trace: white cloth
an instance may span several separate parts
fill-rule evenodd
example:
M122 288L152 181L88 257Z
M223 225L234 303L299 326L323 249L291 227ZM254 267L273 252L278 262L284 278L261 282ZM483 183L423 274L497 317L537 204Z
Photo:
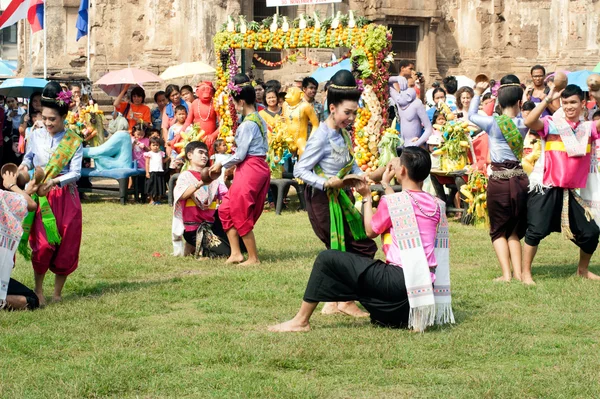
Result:
M164 151L154 152L151 151L144 153L144 157L150 159L148 170L147 172L164 172L163 166L163 162L165 155Z

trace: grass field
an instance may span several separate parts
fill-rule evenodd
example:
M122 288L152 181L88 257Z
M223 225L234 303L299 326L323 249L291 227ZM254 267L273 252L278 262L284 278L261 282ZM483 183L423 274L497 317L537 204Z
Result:
M372 327L367 320L317 314L312 319L313 332L302 334L273 334L266 331L268 325L289 319L298 308L313 261L323 245L314 237L305 213L264 214L255 230L263 263L255 267L226 266L220 261L202 262L170 257L171 207L84 203L84 235L79 268L66 283L63 302L35 312L0 312L0 398L410 398L600 398L600 284L573 277L579 250L556 234L542 243L534 270L535 287L491 282L500 272L485 231L453 224L451 228L451 262L454 311L458 324L420 334ZM19 257L14 277L32 286L32 268ZM53 279L48 278L45 293L51 294ZM600 271L593 259L591 271Z

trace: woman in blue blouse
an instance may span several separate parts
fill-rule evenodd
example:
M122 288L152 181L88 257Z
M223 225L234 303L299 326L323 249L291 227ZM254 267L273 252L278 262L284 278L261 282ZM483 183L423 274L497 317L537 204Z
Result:
M352 125L355 119L361 94L357 87L355 79L349 71L344 70L336 73L332 78L327 94L329 116L309 138L304 152L295 167L294 176L304 181L308 186L305 192L307 212L313 229L318 238L324 243L327 249L335 249L373 258L377 250L377 244L366 236L361 216L354 207L354 198L352 192L344 187L343 178L349 174L363 176L362 172L354 160L351 137L345 129ZM341 311L358 316L366 316L352 303L341 303L337 306L327 305L326 313Z
M78 266L82 229L82 212L76 182L80 177L83 150L80 144L70 161L57 177L45 181L37 193L45 193L51 212L55 218L61 243L54 245L49 243L42 217L42 205L38 208L31 226L29 241L32 251L32 262L35 280L35 292L40 300L40 305L44 305L43 282L48 269L56 274L53 299L60 302L63 288L67 278ZM32 131L20 170L27 171L36 167L45 168L65 135L64 121L69 109L69 102L57 97L63 90L57 82L50 82L44 89L42 95L42 116L45 127Z

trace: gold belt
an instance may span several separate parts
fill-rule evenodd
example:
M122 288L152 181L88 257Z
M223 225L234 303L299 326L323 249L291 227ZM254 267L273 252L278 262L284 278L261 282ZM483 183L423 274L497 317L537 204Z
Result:
M492 175L489 177L492 179L505 180L509 179L513 177L525 176L526 174L523 169L519 167L519 168L512 169L508 169L497 171L492 171Z

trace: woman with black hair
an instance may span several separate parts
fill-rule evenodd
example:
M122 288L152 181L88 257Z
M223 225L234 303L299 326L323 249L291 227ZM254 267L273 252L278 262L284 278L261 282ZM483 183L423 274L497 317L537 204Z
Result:
M131 131L134 125L142 123L147 126L151 126L151 111L149 107L144 104L145 98L145 91L140 87L135 87L131 90L130 101L122 101L122 100L130 86L131 85L127 84L115 100L113 104L115 108L115 112L119 113L127 119L129 123L129 130Z
M37 167L45 168L47 177L38 190L38 199L39 207L36 213L28 215L24 223L24 235L18 250L28 257L27 238L31 247L31 256L35 280L35 292L40 300L40 304L44 304L43 285L45 274L49 270L56 274L53 301L60 301L62 291L68 275L77 269L82 230L82 213L76 183L80 176L83 151L81 143L82 139L74 133L65 131L64 119L67 115L72 98L62 91L60 84L50 81L43 90L41 101L43 108L42 113L44 128L34 130L31 135L25 156L19 169L26 172Z
M168 131L171 126L176 123L175 112L175 108L180 105L186 108L188 116L183 126L189 126L192 122L193 114L190 112L192 104L182 99L180 89L178 85L170 84L165 88L165 94L169 102L164 108L162 116L162 127L161 125L163 140L166 144L168 141ZM170 153L170 149L167 145L167 154Z
M241 265L247 265L260 263L253 229L263 210L263 206L270 184L270 169L265 159L268 148L267 129L266 123L259 115L255 107L256 95L249 78L244 74L237 74L234 78L235 87L231 92L237 111L241 113L244 119L237 129L235 137L236 151L229 159L222 164L218 162L211 166L209 171L220 174L222 168L228 169L232 167L236 167L234 180L219 209L219 216L231 246L231 254L226 263L242 262L244 258L239 243L240 236L247 249L248 259Z
M373 259L377 249L375 242L366 236L360 213L354 207L354 198L352 192L344 187L343 178L351 173L362 177L363 173L355 162L351 138L346 129L352 125L355 119L361 94L357 87L355 79L351 72L343 70L338 72L332 77L327 96L329 116L309 138L304 153L294 168L294 176L304 181L308 187L305 192L307 212L314 232L327 248L353 253ZM358 316L366 316L351 302L329 305L327 312L343 312Z
M270 134L275 127L276 123L277 117L280 117L282 113L282 109L279 105L278 100L278 93L274 87L267 87L264 95L266 103L266 108L260 111L259 110L259 115L264 119L267 124L268 129Z
M488 178L487 205L490 222L490 235L495 252L502 269L502 276L495 281L511 281L511 264L513 278L521 280L522 250L520 240L524 237L527 226L527 197L529 180L521 165L524 139L528 131L520 114L521 99L523 94L519 79L514 75L507 75L502 78L498 94L498 101L502 109L502 115L493 117L478 115L481 94L490 86L487 82L476 83L475 95L471 101L469 111L469 119L483 130L488 132L492 174Z

